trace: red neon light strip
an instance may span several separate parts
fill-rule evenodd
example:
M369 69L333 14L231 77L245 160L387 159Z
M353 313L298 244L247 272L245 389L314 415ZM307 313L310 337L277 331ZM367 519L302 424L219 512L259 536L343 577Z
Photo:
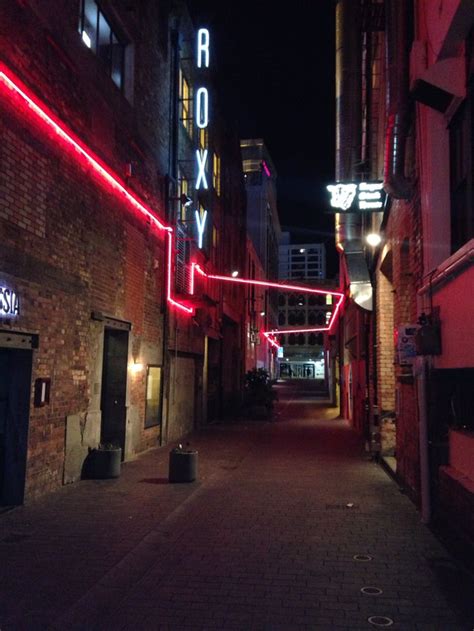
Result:
M191 265L190 284L189 291L191 295L194 295L195 289L195 265L194 261Z
M267 332L263 332L263 334L266 338L269 343L273 346L278 349L281 347L276 340L272 339L268 333Z
M197 263L192 263L192 274L197 272L202 276L212 279L268 287L273 287L285 290L294 290L322 295L328 295L337 296L338 300L330 319L326 327L319 327L303 329L274 330L262 332L270 344L280 349L280 345L271 337L279 334L283 334L305 332L329 332L332 328L336 320L339 311L344 299L344 293L333 291L316 289L303 286L288 285L288 284L254 280L252 279L235 278L230 276L207 274Z
M265 332L267 334L273 335L297 333L325 332L329 331L329 327L319 327L317 328L308 328L300 329L296 328L292 329L275 329Z
M60 137L62 141L79 153L101 178L107 181L116 191L120 193L138 210L153 222L160 230L170 231L173 229L164 225L155 215L151 209L147 207L122 185L117 177L113 174L103 165L98 157L93 154L89 149L82 145L81 141L73 137L72 133L63 126L44 106L39 104L5 72L4 66L0 64L0 80L7 89L12 93L21 98L24 102L34 113L41 120Z
M316 289L305 286L290 285L283 283L277 283L270 281L263 281L220 275L208 274L202 270L202 269L197 263L194 268L197 271L202 275L212 279L260 286L288 290L294 290L307 293L314 293L320 295L329 295L336 296L340 298L343 297L343 293L335 291Z
M171 244L173 229L160 221L151 209L142 202L120 182L119 178L105 166L99 158L66 128L63 123L38 100L33 96L28 94L29 90L10 73L4 64L0 63L0 83L9 93L21 99L34 115L59 137L64 144L71 148L104 180L132 206L151 221L153 226L161 231L166 231L169 237L168 258L167 293L167 301L177 308L189 314L194 314L194 309L173 299L171 292L171 271L172 253Z

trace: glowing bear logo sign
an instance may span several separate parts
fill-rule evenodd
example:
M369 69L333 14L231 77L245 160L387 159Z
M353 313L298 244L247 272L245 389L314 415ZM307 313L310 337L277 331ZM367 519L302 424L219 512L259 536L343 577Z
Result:
M331 206L343 210L348 210L352 205L356 196L357 188L357 184L335 184L333 185L328 185L327 189L331 194Z

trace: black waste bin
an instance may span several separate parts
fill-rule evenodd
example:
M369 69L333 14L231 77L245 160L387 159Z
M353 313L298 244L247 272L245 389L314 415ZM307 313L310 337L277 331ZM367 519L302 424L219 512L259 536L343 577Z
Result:
M188 482L193 482L197 477L197 472L198 452L194 450L178 448L171 450L169 458L169 482L175 483Z

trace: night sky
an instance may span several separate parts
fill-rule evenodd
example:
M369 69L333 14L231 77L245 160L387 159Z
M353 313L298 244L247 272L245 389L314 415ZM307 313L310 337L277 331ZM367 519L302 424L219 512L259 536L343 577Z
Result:
M328 206L325 186L334 179L334 4L331 0L298 0L283 4L259 0L190 0L190 8L197 25L210 26L215 62L217 66L219 93L227 113L237 120L241 137L263 137L278 172L278 208L283 229L291 230L293 242L326 242L328 257L328 277L337 272L334 242L334 216L326 213Z

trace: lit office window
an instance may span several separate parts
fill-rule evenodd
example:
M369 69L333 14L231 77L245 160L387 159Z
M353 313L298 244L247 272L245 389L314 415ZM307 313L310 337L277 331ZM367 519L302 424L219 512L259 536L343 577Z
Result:
M208 132L207 128L200 128L199 131L199 148L200 150L204 150L206 149L208 144L208 140L207 136L208 136L207 132Z
M79 26L79 30L82 40L86 46L94 52L104 65L113 81L119 89L122 89L124 84L124 68L125 50L126 46L113 30L108 21L95 0L82 0Z
M221 191L221 163L220 156L214 152L213 157L213 186L217 195L219 196Z
M191 138L193 133L192 106L192 98L191 89L189 84L181 69L179 71L179 91L180 113L180 117L184 127Z

